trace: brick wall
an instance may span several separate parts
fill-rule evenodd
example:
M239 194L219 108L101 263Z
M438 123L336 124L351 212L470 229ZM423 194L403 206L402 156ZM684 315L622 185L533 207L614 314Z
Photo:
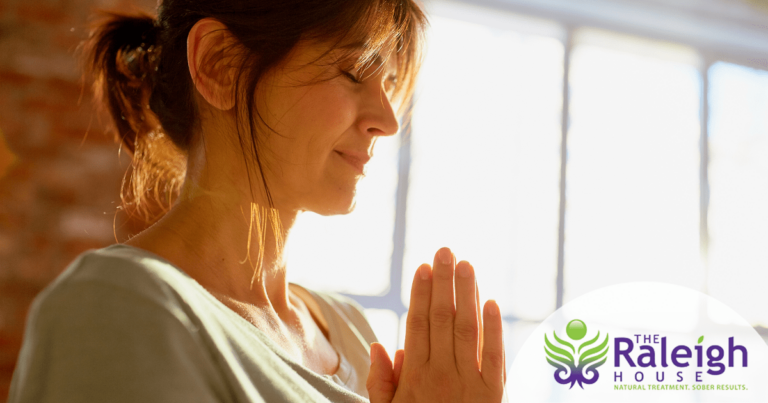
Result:
M127 219L124 214L118 214L120 182L129 163L128 155L118 156L118 147L107 130L107 118L93 112L88 84L81 81L75 50L80 40L87 35L87 22L92 12L100 8L129 10L139 8L151 12L156 4L154 0L123 1L119 0L0 0L0 403L5 401L21 343L27 311L34 296L62 271L78 254L90 248L99 248L120 241L141 229L141 224Z

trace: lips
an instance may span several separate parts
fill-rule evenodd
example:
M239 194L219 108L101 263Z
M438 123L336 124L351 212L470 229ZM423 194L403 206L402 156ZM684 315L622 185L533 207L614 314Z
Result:
M371 157L367 153L344 150L335 150L335 152L354 168L358 173L363 174L364 172L364 165L369 161Z

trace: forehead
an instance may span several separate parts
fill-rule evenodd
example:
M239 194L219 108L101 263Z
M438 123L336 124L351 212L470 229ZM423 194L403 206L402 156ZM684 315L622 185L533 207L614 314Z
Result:
M378 52L373 53L368 61L363 62L363 66L369 66L377 68L386 62L385 69L390 70L397 70L397 55L394 51L392 43L384 45ZM338 51L342 53L347 53L354 59L361 58L366 50L365 46L361 43L357 42L338 47Z
M288 65L293 64L297 67L301 65L313 65L321 67L326 67L338 64L338 63L355 64L359 61L362 62L361 68L371 68L378 69L380 65L385 69L391 71L397 71L397 54L393 52L393 46L389 45L384 47L378 52L372 54L368 61L364 61L360 60L366 50L365 44L358 42L344 43L340 44L326 41L313 41L305 40L298 43L292 51L287 59ZM386 64L382 66L386 60Z

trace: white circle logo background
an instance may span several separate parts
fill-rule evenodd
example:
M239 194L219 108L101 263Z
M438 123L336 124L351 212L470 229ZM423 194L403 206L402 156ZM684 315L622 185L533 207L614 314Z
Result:
M590 292L566 304L543 321L522 346L509 371L507 389L511 401L520 402L768 402L768 345L750 325L733 310L713 298L698 291L672 284L656 282L632 282L609 286ZM553 332L562 337L566 335L566 325L576 318L587 324L587 332L582 341L593 339L600 331L600 341L609 336L607 361L597 368L599 379L593 384L583 386L557 383L554 376L556 369L547 360L545 349L545 335L553 342ZM614 340L618 337L630 338L635 344L630 355L637 367L630 367L625 359L621 357L619 367L615 367ZM717 344L724 349L724 357L718 361L726 366L721 375L709 375L707 348ZM670 362L671 351L677 345L686 345L692 352L691 358L681 360L689 363L688 367L678 368ZM642 344L654 347L656 367L639 367L637 358ZM728 367L728 338L733 336L735 345L744 346L748 352L747 368L742 367L741 351L734 352L734 367ZM735 386L738 390L692 390L696 385L715 388L719 385ZM655 385L688 385L688 390L650 389ZM666 337L666 368L661 366L661 337ZM702 367L697 367L697 344L703 347ZM616 389L615 385L636 385L645 388L638 390ZM652 342L644 343L643 336L650 336ZM662 372L664 377L663 383L656 380ZM616 373L621 373L621 381L615 380ZM678 383L678 372L684 378ZM636 377L642 376L642 382L635 381ZM697 371L702 382L696 381ZM699 344L698 340L702 335L704 340Z

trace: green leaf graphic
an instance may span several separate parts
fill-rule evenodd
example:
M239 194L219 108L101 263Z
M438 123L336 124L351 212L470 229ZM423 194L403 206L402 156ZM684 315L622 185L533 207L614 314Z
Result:
M598 330L597 336L594 338L590 340L585 342L579 346L578 351L580 353L581 353L581 349L594 343L599 339L599 336L600 334Z
M567 351L552 344L548 339L545 333L545 351L549 357L555 360L563 363L567 365L573 365L574 360L573 356ZM556 353L561 355L564 357L554 354Z
M583 367L602 358L607 354L608 350L606 347L608 343L608 334L605 339L599 346L586 351L579 357L579 367Z
M704 338L703 334L698 340L698 343L696 344L701 344Z
M558 343L559 343L562 345L568 346L573 353L575 354L575 350L572 344L559 338L556 334L557 333L553 331L554 337Z

